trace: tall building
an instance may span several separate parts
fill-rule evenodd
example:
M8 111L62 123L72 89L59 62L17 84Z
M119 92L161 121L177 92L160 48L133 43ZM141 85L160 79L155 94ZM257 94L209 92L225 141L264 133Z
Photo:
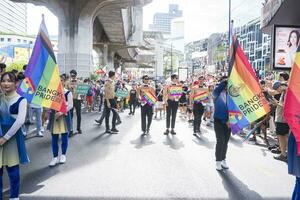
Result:
M174 4L170 4L169 7L169 12L167 13L156 13L153 18L153 24L152 24L149 26L150 30L155 31L161 32L166 34L170 34L171 32L171 20L177 18L182 17L182 10L179 10L179 6Z
M183 18L176 18L171 21L171 42L173 46L173 48L182 52L183 54L184 52L184 45L185 41L184 34L184 22Z
M12 1L8 0L1 0L0 3L0 32L9 33L26 34L27 30L27 5L24 3L13 3Z

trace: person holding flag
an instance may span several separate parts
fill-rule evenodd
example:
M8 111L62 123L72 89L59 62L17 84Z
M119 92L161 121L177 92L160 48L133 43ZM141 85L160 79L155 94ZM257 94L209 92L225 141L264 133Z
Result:
M59 77L61 78L61 82L64 87L64 93L67 104L67 115L61 112L58 112L52 109L50 112L48 127L49 131L51 132L52 138L52 148L53 158L48 166L53 167L58 163L63 164L66 162L66 156L68 145L68 134L70 133L71 123L72 123L70 110L73 108L73 98L72 93L68 90L66 88L66 78L63 74ZM59 136L61 135L62 142L61 146L62 150L62 154L58 159L58 150L59 152L58 144Z
M206 88L204 88L203 81L204 81L204 77L202 76L201 75L196 83L198 83L192 88L191 92L190 105L193 110L194 118L194 131L193 135L196 136L201 133L200 127L201 125L202 117L204 113L204 108L205 108L203 104L204 103L208 101L208 89Z
M3 177L3 169L5 166L9 177L10 187L10 199L19 199L20 179L20 170L19 165L29 163L29 159L27 155L25 144L25 138L21 129L25 121L26 116L27 104L27 100L16 93L16 90L18 82L17 78L15 74L11 72L4 72L1 77L1 87L3 94L0 95L0 123L1 127L0 132L0 173L1 177L0 184L0 199L3 200L2 190L3 192L3 185L2 181Z
M178 77L176 74L172 74L174 75L171 75L171 84L166 86L165 87L163 91L164 92L163 96L166 107L167 114L166 117L166 130L164 133L164 135L168 135L170 132L172 135L176 135L176 133L174 130L176 121L176 117L179 104L179 100L183 92L182 85L181 86L178 82ZM170 130L170 124L171 126L171 133Z
M153 108L157 100L156 96L153 94L155 94L155 90L151 86L149 83L150 79L147 74L142 77L143 83L138 89L138 96L140 97L141 107L141 121L142 135L148 135L149 133L152 120L153 112Z

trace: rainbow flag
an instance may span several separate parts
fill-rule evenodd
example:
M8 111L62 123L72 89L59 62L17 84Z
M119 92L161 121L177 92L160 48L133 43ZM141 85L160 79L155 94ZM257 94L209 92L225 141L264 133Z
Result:
M169 89L170 95L173 96L177 97L182 95L183 91L183 90L182 86L171 86Z
M284 117L288 124L293 134L294 134L297 145L297 151L299 156L300 154L300 45L297 50L294 63L291 71L290 78L286 92L284 107Z
M29 63L25 72L25 78L20 84L17 91L20 95L24 97L31 103L65 113L66 113L66 102L64 94L64 90L60 80L59 71L53 50L52 45L49 39L48 33L43 17L40 27L39 31Z
M207 92L204 92L194 95L194 98L193 99L194 103L204 102L208 100L208 93Z
M156 101L157 103L157 98L153 93L149 91L145 91L142 97L142 100L146 101L148 105L152 106L155 105Z
M233 133L237 133L245 127L249 125L265 115L270 112L270 108L266 99L262 91L257 78L248 60L240 46L236 37L235 36L231 49L231 57L229 65L230 68L228 81L227 90L228 91L227 102L229 113L229 123ZM241 112L242 116L239 114Z

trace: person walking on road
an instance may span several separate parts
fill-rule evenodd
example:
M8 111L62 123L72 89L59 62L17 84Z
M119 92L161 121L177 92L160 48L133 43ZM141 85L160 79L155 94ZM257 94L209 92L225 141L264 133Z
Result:
M135 110L137 103L138 99L138 95L136 85L134 84L133 83L132 88L129 93L130 97L129 95L129 105L130 111L129 115L133 115L135 114Z
M228 113L227 100L227 77L223 77L220 83L218 84L213 92L214 104L215 109L214 116L214 128L216 136L216 141L217 139L215 152L216 160L216 170L220 171L224 169L229 169L229 168L226 162L226 157L228 145L229 140L231 131L227 124L229 117Z
M6 72L1 75L1 85L2 93L0 96L0 123L1 127L0 150L0 173L1 177L0 184L0 199L3 200L3 185L2 181L3 177L3 169L5 166L9 178L10 186L10 199L19 200L20 178L20 164L27 164L29 161L26 150L25 143L25 138L21 129L25 121L26 115L27 104L27 100L16 93L16 90L18 82L17 78L15 74L11 72Z
M68 90L66 89L65 84L65 79L67 78L62 75L61 76L61 81L64 88L64 93L67 105L67 116L63 113L52 110L50 112L48 128L51 133L52 137L52 148L53 158L49 164L50 167L53 167L58 164L64 164L66 161L66 156L68 145L68 134L69 134L72 121L71 120L71 116L70 111L73 107L73 98L72 93ZM58 144L59 136L61 136L62 144L61 143L62 153L61 155L58 159L58 155L59 149Z
M151 87L149 83L150 79L147 75L142 76L143 84L139 87L138 92L139 98L140 96L141 108L141 121L142 135L148 135L149 133L152 120L153 112L153 106L155 105L150 105L149 102L146 101L144 97L145 95L150 94L154 95L155 93L155 92L154 88Z
M176 135L176 133L174 130L176 121L176 117L179 104L179 100L182 94L182 84L181 86L178 82L178 77L176 74L172 74L174 75L171 75L171 84L166 86L164 90L164 101L166 105L167 114L166 119L166 130L164 133L164 135L168 135L170 132L170 124L171 126L171 133L172 135Z
M117 105L115 97L115 88L114 84L115 76L115 72L111 71L108 74L109 79L106 81L104 90L105 96L104 95L105 101L104 103L105 107L105 117L106 133L112 133L116 134L119 132L116 128L117 112ZM112 129L110 129L109 122L110 114L111 110L113 114L112 121Z

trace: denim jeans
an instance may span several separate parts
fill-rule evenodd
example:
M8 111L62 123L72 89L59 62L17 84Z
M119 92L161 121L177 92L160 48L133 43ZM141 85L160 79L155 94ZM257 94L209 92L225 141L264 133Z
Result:
M41 129L42 123L42 108L33 108L31 107L30 109L29 116L31 116L31 120L30 118L31 121L34 114L35 114L36 118L36 123L37 131L38 133Z

